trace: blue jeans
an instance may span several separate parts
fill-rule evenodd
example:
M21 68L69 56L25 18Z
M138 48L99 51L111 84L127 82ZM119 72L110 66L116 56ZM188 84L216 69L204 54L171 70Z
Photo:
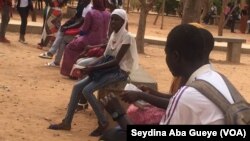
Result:
M118 72L107 74L101 77L98 81L94 81L88 76L81 80L77 82L74 86L72 91L70 100L68 106L67 113L63 121L65 124L70 125L72 121L74 113L78 103L79 99L79 94L83 94L91 106L95 113L99 122L101 125L105 125L107 122L107 118L105 117L103 109L101 105L93 93L97 90L100 89L105 86L110 84L115 83L119 81L126 80L128 76L128 74L123 71L120 71Z
M60 31L61 28L60 28L57 33L56 36L56 38L48 52L49 52L54 55L56 52L55 60L53 61L57 64L60 64L64 51L65 46L74 38L74 36L66 35L63 34L65 33Z

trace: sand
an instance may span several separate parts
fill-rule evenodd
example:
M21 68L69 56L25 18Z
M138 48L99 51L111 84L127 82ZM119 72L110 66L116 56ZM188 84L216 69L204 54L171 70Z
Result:
M71 131L55 131L46 129L50 123L60 122L65 113L74 81L60 75L59 68L49 68L44 64L52 60L42 59L37 56L46 50L40 50L35 47L40 40L40 35L34 34L27 34L26 37L28 44L25 45L18 42L18 33L13 33L7 32L6 37L12 41L10 45L0 43L0 123L1 127L0 134L0 141L84 141L96 141L98 138L88 136L91 131L97 127L97 120L91 108L84 112L80 112L76 114L73 120ZM250 103L250 89L248 86L250 83L250 55L246 54L242 54L240 64L232 64L225 61L226 56L226 52L213 50L211 54L211 62L215 69L225 74L232 82L236 87L247 99ZM165 63L164 47L161 46L145 44L145 54L140 54L140 64L158 83L159 91L168 92L172 77ZM160 18L157 25L152 25L156 15L150 15L148 19L146 35L165 38L173 26L180 23L180 19L176 17L165 17L164 22L164 28L160 30ZM138 14L129 13L129 30L136 34L138 19ZM223 35L228 36L239 36L247 39L249 44L249 34L247 35L238 33L234 34L230 33L226 28ZM203 25L215 35L217 32L217 27L213 25ZM12 17L18 19L18 14Z

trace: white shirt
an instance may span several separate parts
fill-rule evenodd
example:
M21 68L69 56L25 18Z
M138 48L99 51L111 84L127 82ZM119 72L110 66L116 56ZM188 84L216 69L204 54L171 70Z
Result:
M130 44L130 48L134 48L135 47L136 49L136 46L134 46L133 47L132 42L135 42L133 37L127 32L122 35L123 41L122 39L122 43L120 43L120 46L119 46L113 50L111 47L112 46L107 46L107 47L104 53L105 57L107 55L116 56L118 53L120 49L123 44ZM120 62L119 65L121 69L127 72L131 72L134 62L132 52L128 50L123 57Z
M161 125L170 124L224 124L224 116L222 112L215 104L194 88L186 86L182 86L179 90L171 99L165 114L162 119L160 123ZM211 65L208 64L201 67L192 74L186 84L190 84L191 83L196 79L201 79L206 81L213 85L213 86L223 94L230 103L233 103L233 100L227 87L224 81L220 75L211 68Z
M20 7L27 7L28 5L28 0L20 0Z
M92 3L90 3L83 9L82 14L83 19L84 18L88 12L92 9Z

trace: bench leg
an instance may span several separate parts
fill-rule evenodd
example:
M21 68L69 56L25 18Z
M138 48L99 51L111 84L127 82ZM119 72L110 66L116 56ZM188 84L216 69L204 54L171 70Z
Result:
M227 56L226 60L233 63L240 63L241 48L242 44L243 43L230 43L229 41L228 45Z

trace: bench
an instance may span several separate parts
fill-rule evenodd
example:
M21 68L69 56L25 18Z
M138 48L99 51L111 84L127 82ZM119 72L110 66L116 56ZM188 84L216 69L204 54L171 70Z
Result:
M220 16L221 15L212 15L209 22L210 22L210 24L218 25L219 24Z
M137 86L144 85L145 85L156 90L158 89L157 82L141 67L139 67L139 69L130 74L130 80L128 79L127 81L123 81L113 84L107 86L98 91L97 96L98 99L100 99L104 97L108 94L112 92L116 95L119 95L123 90L126 84L130 82L131 83ZM106 117L108 117L109 124L110 124L108 128L114 127L117 123L113 121L113 120L109 114L105 112ZM120 101L121 105L126 109L128 108L129 104L122 101L119 96L117 96Z
M215 36L214 37L214 41L217 42L227 42L227 51L226 60L233 63L240 63L240 62L241 51L242 43L246 43L246 39L231 37Z

